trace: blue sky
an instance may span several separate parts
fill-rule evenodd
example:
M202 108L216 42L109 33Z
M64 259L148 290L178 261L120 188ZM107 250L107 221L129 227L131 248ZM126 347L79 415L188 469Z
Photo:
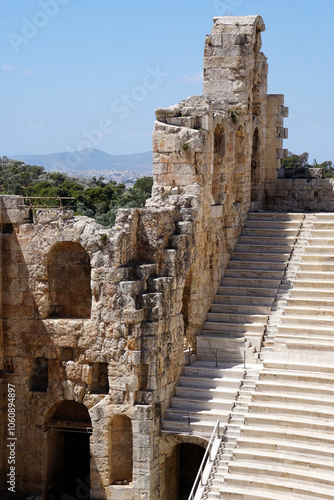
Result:
M261 14L266 24L262 49L269 61L269 93L285 93L285 103L290 109L290 117L286 122L290 135L284 146L297 153L310 152L310 161L334 160L333 140L334 124L334 49L333 36L334 0L170 0L128 0L124 2L112 0L14 0L2 3L0 26L1 47L0 60L0 154L40 154L76 150L89 146L114 154L126 154L150 150L155 108L173 105L188 96L202 94L202 62L205 35L211 31L213 17L217 15L238 15Z

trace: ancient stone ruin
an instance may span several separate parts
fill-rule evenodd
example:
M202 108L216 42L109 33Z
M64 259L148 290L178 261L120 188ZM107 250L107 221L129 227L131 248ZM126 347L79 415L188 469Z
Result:
M322 211L334 211L332 180L276 178L286 151L281 148L287 133L282 120L288 115L282 95L267 95L267 59L260 50L264 22L260 16L214 18L212 32L205 39L203 96L194 96L166 109L157 109L153 135L154 187L145 209L119 209L115 226L107 230L88 217L74 217L70 211L42 210L30 212L20 196L1 196L1 267L1 439L2 498L126 500L187 499L217 419L220 423L203 474L203 498L246 499L308 498L334 498L333 432L334 376L332 331L334 300L334 263L332 215Z

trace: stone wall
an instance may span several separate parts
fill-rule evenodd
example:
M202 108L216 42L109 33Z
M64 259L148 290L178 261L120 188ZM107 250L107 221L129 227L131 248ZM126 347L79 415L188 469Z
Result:
M277 179L276 182L268 184L266 190L266 198L265 207L268 210L289 211L303 211L301 212L314 211L319 212L323 211L334 212L334 179Z
M15 385L17 396L17 453L16 478L18 493L36 493L43 500L61 484L65 431L85 429L90 434L90 463L91 499L129 498L138 499L167 498L165 465L174 461L175 444L185 441L205 445L205 440L189 436L162 436L160 432L161 418L169 404L184 365L184 345L193 347L249 209L263 207L265 186L279 168L284 109L282 96L266 96L267 66L265 57L260 51L264 23L258 15L242 18L215 18L212 34L207 36L205 44L203 96L191 97L170 108L157 109L153 135L154 184L151 198L143 209L119 209L114 228L106 230L88 217L73 217L72 213L53 210L37 212L31 221L20 197L1 197L2 360L4 392L8 383ZM119 436L123 423L128 442L130 434L128 418L132 428L132 470L126 457L126 477L117 477L111 461L123 451ZM5 489L7 466L5 462L2 478ZM3 451L8 436L4 428Z

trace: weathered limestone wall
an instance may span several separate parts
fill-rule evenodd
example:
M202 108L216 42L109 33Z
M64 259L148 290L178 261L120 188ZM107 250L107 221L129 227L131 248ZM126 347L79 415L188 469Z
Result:
M314 211L319 212L323 211L334 212L334 179L278 179L274 182L268 184L266 190L266 201L265 206L267 210L290 211Z
M91 499L167 499L168 489L176 490L176 482L168 486L165 468L176 461L175 443L185 441L206 444L196 437L161 437L160 420L169 404L184 365L184 343L193 347L249 209L263 208L265 185L279 167L277 151L281 145L278 128L283 124L282 98L266 96L267 62L260 50L264 23L258 15L242 18L215 18L212 34L206 38L204 65L204 96L191 97L170 108L157 110L153 136L154 184L151 198L144 209L119 210L114 228L106 230L87 217L74 217L71 212L39 211L31 222L20 197L2 197L2 239L1 260L4 384L15 384L17 396L17 456L16 477L19 493L39 493L44 500L61 481L63 429L91 427L90 448ZM126 457L126 477L116 479L130 484L113 484L117 476L112 461L122 453L121 430L124 425L124 440L131 441L130 422L132 430L132 465ZM266 169L267 158L272 160L269 174ZM2 477L5 487L6 462Z

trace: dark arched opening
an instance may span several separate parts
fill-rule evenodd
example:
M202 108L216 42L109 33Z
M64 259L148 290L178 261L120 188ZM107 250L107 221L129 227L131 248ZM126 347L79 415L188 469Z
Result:
M259 132L258 128L256 128L253 135L252 157L251 160L251 201L257 201L258 197L260 177L260 143Z
M221 199L222 195L223 165L225 154L225 135L223 127L221 125L217 125L215 129L214 138L214 153L213 164L212 187L212 196L214 204L219 204L223 201Z
M236 133L235 142L235 153L234 176L235 194L235 201L240 203L243 199L245 182L245 137L244 128L241 126L239 126Z
M191 491L204 455L205 449L199 445L191 443L181 443L175 447L172 454L166 458L164 470L165 497L168 500L187 500Z
M52 247L48 255L49 301L50 299L49 317L54 318L89 318L91 313L91 292L90 279L91 269L89 256L82 246L78 243L65 241L58 243Z
M48 432L47 447L47 475L46 498L50 500L60 500L66 498L79 498L89 500L90 496L90 447L89 438L92 430L90 417L87 408L82 404L72 401L63 401L62 403L54 405L48 413L44 426L44 430Z
M115 415L112 420L111 424L110 435L110 484L114 484L125 485L132 482L133 458L133 445L132 426L131 419L124 415Z

